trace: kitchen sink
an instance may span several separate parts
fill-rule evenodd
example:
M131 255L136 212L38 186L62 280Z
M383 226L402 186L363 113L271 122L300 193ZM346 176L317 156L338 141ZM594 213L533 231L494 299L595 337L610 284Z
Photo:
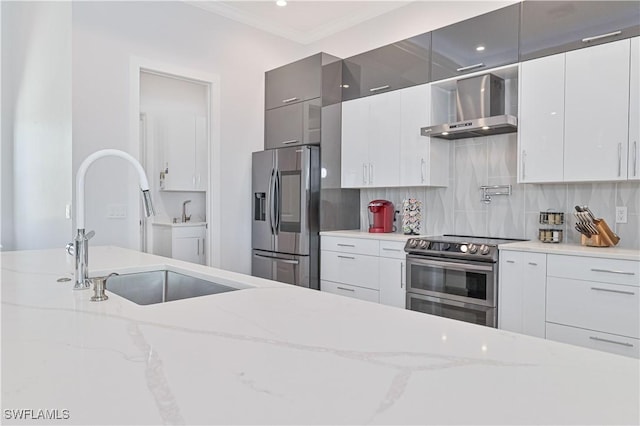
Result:
M118 295L139 305L148 305L227 292L240 289L220 284L214 282L167 270L157 270L155 271L117 275L109 277L106 282L106 290Z

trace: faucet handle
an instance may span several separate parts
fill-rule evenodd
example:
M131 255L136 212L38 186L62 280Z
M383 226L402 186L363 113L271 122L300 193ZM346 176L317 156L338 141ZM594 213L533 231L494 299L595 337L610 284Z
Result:
M66 252L70 255L73 256L75 253L75 242L71 241L73 242L69 242L65 247Z
M95 232L96 231L93 230L89 231L89 232L85 234L85 239L88 240L94 237L95 236Z

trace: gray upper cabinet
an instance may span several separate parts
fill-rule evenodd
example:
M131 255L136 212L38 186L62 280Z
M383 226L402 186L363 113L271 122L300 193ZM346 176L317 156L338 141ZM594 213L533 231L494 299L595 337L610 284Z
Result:
M340 59L324 53L320 53L269 71L265 72L265 109L270 109L325 96L334 99L340 97L340 72L339 67ZM329 87L333 83L336 87Z
M520 61L527 60L636 36L640 34L640 4L636 1L524 1L522 5L522 14L520 48Z
M342 80L343 87L342 92L342 100L345 101L384 92L429 82L430 78L429 68L430 56L431 33L425 33L348 58L343 61Z
M312 144L320 144L321 120L321 102L320 97L312 100L272 109L265 111L265 149L282 148L288 146Z
M431 79L435 81L495 67L518 62L520 4L515 4L488 13L438 29L432 32L432 48Z

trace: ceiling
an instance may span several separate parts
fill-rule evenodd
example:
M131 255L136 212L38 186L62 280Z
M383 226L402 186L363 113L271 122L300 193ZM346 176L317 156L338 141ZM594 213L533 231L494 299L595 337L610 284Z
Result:
M308 44L329 36L365 21L406 5L413 1L409 1L317 0L289 0L287 6L281 8L275 4L275 0L251 1L238 0L234 1L185 1L190 5L200 8L302 44Z

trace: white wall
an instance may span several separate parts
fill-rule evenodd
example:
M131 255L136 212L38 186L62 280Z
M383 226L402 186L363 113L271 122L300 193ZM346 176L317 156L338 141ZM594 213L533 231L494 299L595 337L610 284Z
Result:
M65 205L71 202L71 3L2 2L2 240L3 250L63 247L72 238L71 223L65 216Z
M108 147L122 149L138 157L138 147L129 143L129 63L131 56L219 75L221 84L220 121L222 180L222 238L224 249L221 255L221 266L226 269L249 273L250 269L250 202L251 152L263 149L264 71L298 59L303 55L301 46L179 2L73 2L73 167L74 173L83 158L95 150ZM137 249L138 236L137 206L130 203L127 192L135 191L135 178L127 175L128 166L117 160L103 159L92 166L87 175L87 228L97 230L92 244L114 244ZM106 219L105 204L130 204L127 222Z
M341 58L345 58L439 28L516 3L518 1L429 1L416 1L407 5L316 42L307 46L307 55L322 51Z

